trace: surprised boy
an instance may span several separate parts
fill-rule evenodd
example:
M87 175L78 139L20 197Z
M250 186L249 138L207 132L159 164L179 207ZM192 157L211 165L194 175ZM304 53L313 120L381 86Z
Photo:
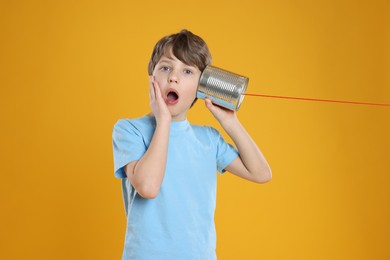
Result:
M178 33L166 36L159 40L155 46L148 66L151 113L139 118L119 120L114 126L113 133L114 166L115 176L122 179L122 186L127 219L127 225L123 259L147 260L209 260L216 259L216 234L214 220L216 197L217 171L221 173L227 171L240 177L258 183L271 181L272 175L269 165L258 147L246 131L238 119L235 112L216 106L206 97L205 102L206 106L233 141L236 147L225 142L220 133L212 127L193 125L187 120L187 112L195 102L198 83L201 73L211 62L211 55L207 46L203 39L187 30L183 30Z

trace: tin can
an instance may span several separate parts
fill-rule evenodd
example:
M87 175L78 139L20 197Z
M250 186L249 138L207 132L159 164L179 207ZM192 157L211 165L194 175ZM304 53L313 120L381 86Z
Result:
M207 96L214 103L225 108L235 111L238 111L243 101L244 95L248 84L249 78L240 75L209 65L208 65L201 74L197 91L197 98L205 99Z

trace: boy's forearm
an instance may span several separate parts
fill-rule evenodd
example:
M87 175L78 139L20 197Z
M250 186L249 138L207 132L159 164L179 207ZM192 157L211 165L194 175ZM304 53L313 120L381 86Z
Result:
M146 197L153 197L157 196L161 186L164 177L166 165L168 149L168 145L170 128L170 123L168 122L157 124L157 125L154 133L149 147L143 157L139 160L134 169L132 179L132 183L136 190L146 194Z
M237 117L234 117L228 121L224 122L220 122L222 126L226 132L231 138L235 144L239 152L242 161L245 167L251 175L255 176L259 179L270 179L272 174L269 166L264 156L259 148L254 141L247 132L244 127L240 122Z

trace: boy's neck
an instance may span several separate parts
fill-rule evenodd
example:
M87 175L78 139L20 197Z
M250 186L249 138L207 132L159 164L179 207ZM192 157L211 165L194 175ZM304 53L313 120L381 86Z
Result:
M179 122L187 120L187 117L181 118L180 119L172 117L172 122ZM146 115L147 116L151 118L155 118L154 114L151 112Z

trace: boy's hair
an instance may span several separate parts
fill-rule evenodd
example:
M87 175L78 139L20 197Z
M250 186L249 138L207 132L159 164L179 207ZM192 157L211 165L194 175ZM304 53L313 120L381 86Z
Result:
M203 71L207 65L211 64L211 55L209 50L204 40L198 36L183 28L179 33L169 35L164 37L157 42L152 53L148 66L148 74L152 75L155 67L158 62L163 55L170 56L170 50L172 50L173 55L178 59L185 64L192 66L196 66L200 71Z

